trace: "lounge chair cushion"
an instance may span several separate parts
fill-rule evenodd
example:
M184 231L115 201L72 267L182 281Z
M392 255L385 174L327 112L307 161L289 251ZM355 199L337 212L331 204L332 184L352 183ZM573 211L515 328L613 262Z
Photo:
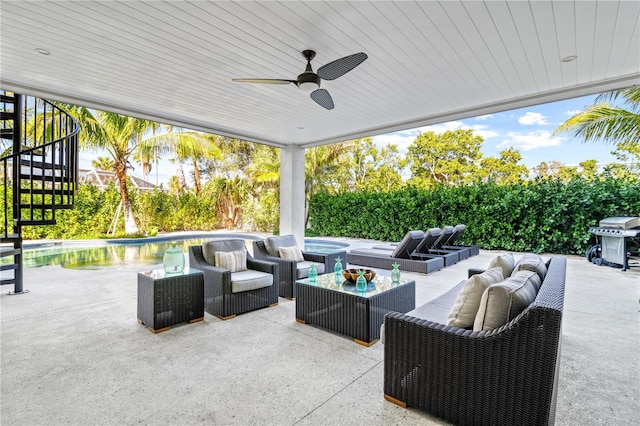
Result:
M479 308L474 321L473 331L486 331L495 329L500 327L513 319L535 300L537 294L537 290L541 284L540 279L536 272L523 270L518 272L513 276L504 281L490 285L483 293Z
M401 258L411 259L410 253L407 253L407 246L415 239L422 239L425 234L421 231L408 231L404 237L396 247L394 251L391 253L390 257Z
M451 308L448 318L448 325L464 328L469 328L473 327L483 294L488 287L492 284L500 282L504 279L502 269L498 267L487 270L480 274L473 275L467 280Z
M508 254L499 255L493 258L486 269L490 269L495 267L499 267L502 269L503 277L507 278L511 276L515 266L515 259L511 253L506 253Z
M325 272L325 265L322 263L316 263L309 261L303 261L296 264L297 270L296 272L299 279L306 278L308 277L308 274L311 264L314 263L319 276Z
M234 272L247 271L247 265L246 250L237 250L239 251L223 252L219 251L215 253L214 257L215 261L214 266L221 268L226 269L233 273Z
M298 246L293 246L289 247L279 247L279 256L284 259L288 259L298 261L304 261L304 258L302 252Z
M511 275L514 275L518 272L524 270L536 272L542 281L546 275L547 271L546 263L544 261L538 254L527 253L521 258L516 263L513 271Z
M245 241L241 239L229 239L227 240L212 240L205 242L202 246L202 253L205 260L208 264L212 265L216 265L215 256L216 252L246 251Z
M267 251L271 256L280 257L279 248L284 247L298 246L294 235L289 235L277 236L269 237L265 238L265 247Z
M255 270L244 270L246 271L234 272L231 273L231 289L232 293L236 293L258 289L273 285L273 275L263 272Z

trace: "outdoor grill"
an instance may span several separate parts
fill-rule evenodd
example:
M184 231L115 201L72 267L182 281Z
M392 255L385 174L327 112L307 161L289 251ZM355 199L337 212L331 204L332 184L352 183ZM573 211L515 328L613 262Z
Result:
M601 220L598 227L589 228L589 232L595 234L600 240L600 256L601 262L622 265L622 271L628 270L628 258L627 245L629 240L640 237L640 217L611 217Z

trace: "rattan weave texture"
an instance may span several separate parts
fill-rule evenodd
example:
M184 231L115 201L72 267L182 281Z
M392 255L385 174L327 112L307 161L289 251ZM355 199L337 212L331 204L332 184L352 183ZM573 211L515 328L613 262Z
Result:
M231 277L230 271L210 265L205 260L203 255L202 246L189 246L189 253L190 265L204 272L204 289L205 311L213 315L223 318L257 309L266 307L278 303L279 289L279 283L277 279L279 273L278 264L255 259L247 252L247 268L268 273L274 275L274 282L271 286L253 290L235 293L232 292Z
M255 258L271 262L276 262L279 266L279 274L280 296L286 298L291 299L296 297L296 292L294 282L298 279L297 272L297 262L294 260L273 256L267 252L264 241L260 240L253 241L253 253ZM302 253L305 260L320 264L324 264L324 268L325 273L334 271L335 261L338 257L346 261L346 252L342 251L327 254L304 251Z
M190 322L204 317L204 299L203 280L204 274L200 271L191 268L186 274L166 275L161 271L150 271L138 273L137 290L137 313L139 321L148 326L153 332L179 323Z
M392 398L435 415L455 424L482 425L533 425L554 424L566 271L566 258L553 257L542 285L534 302L517 317L502 327L491 331L476 332L445 325L399 313L390 313L385 318L384 393Z
M332 284L323 286L320 281L327 278L331 283L334 279L334 274L327 274L318 278L319 285L308 284L308 280L300 280L296 282L297 293L296 306L296 318L305 322L348 336L366 343L375 342L380 336L380 328L384 320L384 315L389 312L407 312L415 308L415 281L403 280L400 285L390 286L390 277L376 277L373 282L387 281L384 290L369 296L363 297L354 292L344 291Z

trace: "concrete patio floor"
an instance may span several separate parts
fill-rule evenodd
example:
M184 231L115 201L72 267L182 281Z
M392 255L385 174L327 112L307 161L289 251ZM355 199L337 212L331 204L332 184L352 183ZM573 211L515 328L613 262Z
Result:
M352 339L295 321L295 302L284 299L275 307L258 310L224 321L205 313L205 320L154 334L137 322L137 273L149 267L128 267L94 270L74 270L51 266L25 269L25 295L6 295L13 288L4 287L0 298L1 378L0 424L5 425L110 425L135 424L182 425L200 424L223 425L381 425L446 424L440 420L412 408L403 409L383 399L383 344L363 347ZM640 267L626 271L590 264L582 257L568 256L568 264L556 425L619 425L640 423L640 316L639 311ZM481 251L480 255L429 275L402 273L416 280L416 301L418 305L437 296L465 278L468 267L485 267L496 252ZM370 242L346 240L356 246L365 246Z

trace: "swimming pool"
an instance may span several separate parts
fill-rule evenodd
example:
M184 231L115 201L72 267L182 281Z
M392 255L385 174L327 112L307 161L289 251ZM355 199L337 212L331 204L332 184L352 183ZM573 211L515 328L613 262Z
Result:
M161 264L165 252L173 242L186 253L190 245L198 245L214 238L241 238L252 253L252 241L262 238L249 234L218 234L210 236L203 237L185 236L159 237L140 239L127 239L96 241L69 241L31 244L25 241L23 259L25 267L39 267L49 265L59 265L65 268L73 269L94 270L117 267L125 267L137 265L157 265ZM343 250L350 245L346 243L316 239L305 239L305 250L322 253L330 253Z

